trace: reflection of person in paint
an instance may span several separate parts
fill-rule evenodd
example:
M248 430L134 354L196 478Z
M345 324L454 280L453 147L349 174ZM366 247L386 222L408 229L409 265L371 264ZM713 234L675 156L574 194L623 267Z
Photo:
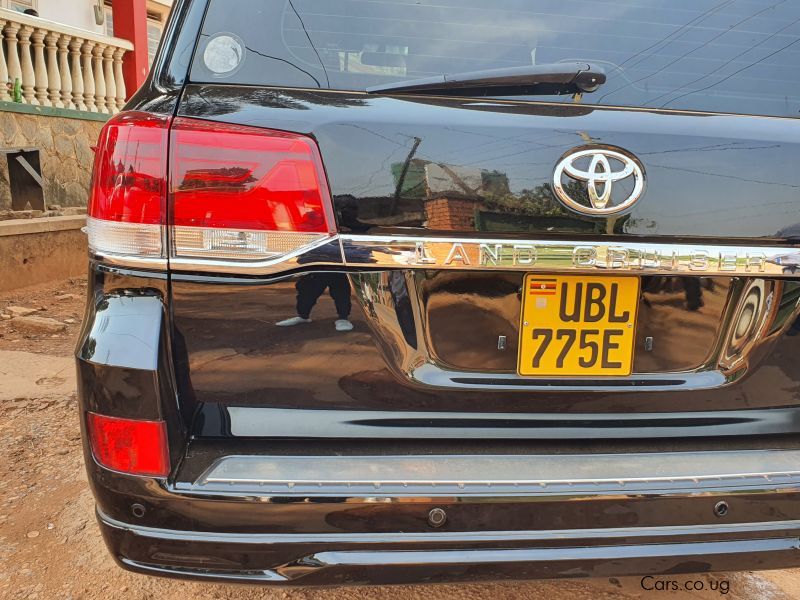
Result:
M670 293L679 291L681 287L677 287L678 281L682 285L686 300L686 308L690 311L696 311L704 306L703 293L704 288L713 293L714 289L714 282L713 278L698 277L665 277L655 276L655 277L642 277L642 292L649 292L655 294L663 292ZM650 308L651 304L647 297L643 296L643 303Z
M349 331L353 329L353 325L349 319L352 306L350 296L351 291L349 281L346 275L339 273L312 273L300 277L295 285L297 293L296 308L298 316L279 321L276 325L283 327L293 326L311 322L310 314L317 301L327 289L336 306L338 318L335 322L336 331Z

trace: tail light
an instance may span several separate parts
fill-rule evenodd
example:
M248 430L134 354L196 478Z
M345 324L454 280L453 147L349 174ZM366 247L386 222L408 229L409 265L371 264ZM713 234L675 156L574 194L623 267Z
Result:
M102 467L133 475L157 477L166 477L169 472L169 459L166 429L166 424L162 421L132 420L105 416L89 412L88 417L89 437L94 458Z
M102 130L96 161L88 224L90 246L96 253L145 258L166 258L167 254L178 259L253 261L274 260L330 237L335 231L330 196L317 144L307 136L270 130L177 117L173 120L130 111L113 117ZM169 253L164 243L166 227L170 238Z
M99 253L147 258L164 258L163 231L167 187L166 174L169 119L138 112L121 113L110 119L102 129L95 158L92 190L88 209L87 230L90 248Z

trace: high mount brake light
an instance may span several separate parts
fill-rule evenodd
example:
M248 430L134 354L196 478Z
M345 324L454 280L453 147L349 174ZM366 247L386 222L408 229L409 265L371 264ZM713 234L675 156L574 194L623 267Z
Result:
M157 477L166 477L169 472L169 456L165 421L130 420L91 413L87 413L89 435L93 456L101 466L117 471L135 475Z
M270 261L306 248L330 237L335 231L332 204L319 151L312 138L296 134L179 117L173 120L130 111L113 117L103 129L96 158L88 225L90 247L96 254L149 259L166 258L164 227L170 226L170 253L171 257L198 260ZM165 217L169 198L169 224Z

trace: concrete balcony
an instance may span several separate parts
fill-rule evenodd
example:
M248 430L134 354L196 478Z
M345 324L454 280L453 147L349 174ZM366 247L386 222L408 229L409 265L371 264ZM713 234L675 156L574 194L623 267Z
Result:
M0 43L0 102L14 102L14 92L4 84L9 81L13 86L18 79L21 84L21 104L115 115L123 107L127 94L122 69L124 55L133 49L133 44L126 40L109 37L5 9L0 9L0 30L5 43Z

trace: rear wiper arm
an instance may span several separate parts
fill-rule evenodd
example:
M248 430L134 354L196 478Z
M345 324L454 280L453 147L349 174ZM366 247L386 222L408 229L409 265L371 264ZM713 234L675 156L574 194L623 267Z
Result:
M601 69L585 62L565 62L560 63L535 65L477 71L454 74L445 74L433 77L415 79L368 87L365 92L372 94L397 93L449 93L463 91L473 91L483 90L501 95L528 94L556 94L594 92L606 81L606 75Z

